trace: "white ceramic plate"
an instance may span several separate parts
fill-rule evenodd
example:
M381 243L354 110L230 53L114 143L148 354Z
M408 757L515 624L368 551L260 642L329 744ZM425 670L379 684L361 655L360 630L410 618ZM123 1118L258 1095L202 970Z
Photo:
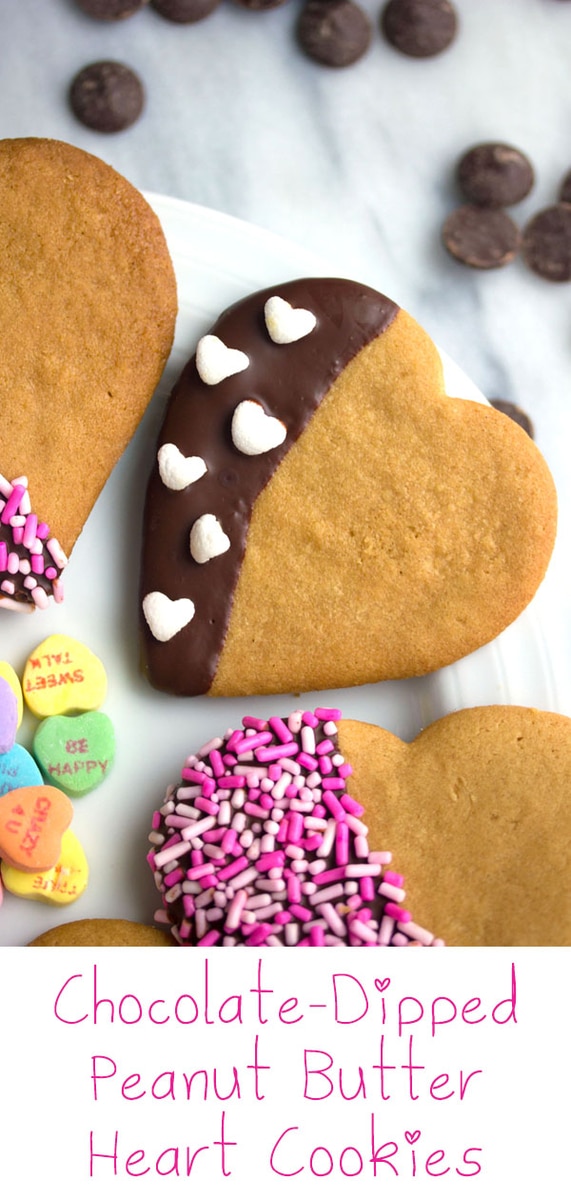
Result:
M54 924L91 916L122 917L151 923L158 899L145 861L150 816L169 782L177 781L185 756L209 738L238 722L246 712L265 715L299 706L299 697L239 699L171 698L153 691L138 670L138 573L142 503L166 395L197 340L224 307L253 290L299 276L336 274L335 268L264 230L187 203L153 195L148 197L162 221L177 272L180 310L175 345L162 385L132 443L111 476L82 533L65 574L66 602L40 614L1 613L0 660L9 660L20 675L29 653L48 635L63 631L87 644L102 659L108 674L108 695L102 708L114 721L119 749L112 773L100 788L77 801L72 828L82 842L90 863L90 882L85 894L74 904L60 909L5 894L0 913L0 945L22 945ZM519 619L493 643L456 664L419 680L380 684L320 694L319 703L339 705L347 716L379 723L407 739L447 711L477 704L518 703L564 712L538 612L536 599ZM443 354L448 392L481 402L485 399L460 369ZM17 739L30 749L36 722L27 713ZM317 695L303 697L304 708L317 703ZM110 562L112 574L99 565Z

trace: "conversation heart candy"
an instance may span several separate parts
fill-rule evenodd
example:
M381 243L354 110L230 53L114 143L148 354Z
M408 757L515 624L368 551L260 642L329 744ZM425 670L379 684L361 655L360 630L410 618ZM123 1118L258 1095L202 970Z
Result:
M30 655L25 666L23 678L23 691L27 705L36 716L41 717L98 709L105 697L107 682L105 669L97 656L81 642L62 634L47 637Z
M33 899L56 905L67 905L78 899L88 884L89 870L87 860L81 844L76 836L71 830L67 830L62 837L60 854L56 864L48 870L32 873L4 864L1 868L2 881L6 890L22 898Z
M31 754L21 745L16 742L8 752L0 756L0 797L17 789L30 786L42 785L43 781L42 775L38 766Z
M22 690L19 678L11 664L3 660L0 664L0 679L4 679L10 686L16 698L17 706L17 728L21 725L23 714L23 701Z
M115 736L113 724L106 714L99 712L89 712L75 716L56 716L46 718L39 726L34 736L33 752L44 776L73 797L81 796L97 787L106 777L113 763L115 755Z
M6 680L0 676L0 757L10 750L14 744L18 722L17 699L12 689Z
M59 789L44 784L16 789L0 798L0 857L5 863L27 872L47 871L57 863L61 850L62 835L71 823L73 811L70 799Z

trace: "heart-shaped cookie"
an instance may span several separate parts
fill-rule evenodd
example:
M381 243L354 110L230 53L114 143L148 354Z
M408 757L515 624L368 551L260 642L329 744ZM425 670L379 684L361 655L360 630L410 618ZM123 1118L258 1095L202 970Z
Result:
M556 496L550 473L536 445L513 421L489 406L446 396L440 357L429 337L406 312L372 289L347 280L299 280L259 292L228 309L214 326L213 336L248 355L249 369L213 386L205 385L191 359L169 400L159 444L174 443L183 455L201 455L209 470L191 489L174 494L165 487L156 466L149 483L144 523L141 598L157 591L194 604L194 622L160 642L147 621L142 620L143 656L152 685L173 693L226 695L308 691L425 674L453 662L496 637L528 604L544 575L555 540ZM315 328L291 344L275 345L263 320L266 303L277 295L292 308L314 314ZM203 513L213 514L231 541L228 551L200 564L189 553L187 532ZM253 410L262 429L275 420L286 430L282 444L236 443L237 416Z
M571 719L527 708L492 706L456 712L431 725L410 745L378 726L344 719L336 709L297 710L282 718L243 717L242 725L208 741L185 759L178 785L170 785L152 820L150 863L174 937L179 943L207 945L424 946L571 945L571 897L568 878L571 853ZM374 981L381 993L390 983L389 975Z
M61 571L105 481L135 431L157 385L172 344L177 304L174 272L159 220L140 193L103 161L77 148L54 140L31 138L0 141L0 257L1 297L0 411L2 442L0 454L0 608L46 607L51 597L62 600Z
M436 928L449 945L571 945L571 894L568 875L571 856L571 721L567 717L519 707L490 706L455 712L430 725L409 745L380 727L348 720L339 721L339 750L352 763L351 794L364 806L372 844L389 844L407 880L407 899L430 928Z

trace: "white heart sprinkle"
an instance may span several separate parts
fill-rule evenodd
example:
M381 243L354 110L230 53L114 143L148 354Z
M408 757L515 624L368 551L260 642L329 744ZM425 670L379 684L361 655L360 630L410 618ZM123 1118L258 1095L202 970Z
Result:
M245 400L239 403L233 414L231 430L232 439L237 449L247 455L257 455L268 451L282 444L287 435L286 426L279 420L266 414L262 406L259 402L251 400Z
M152 634L160 642L168 641L191 621L194 615L195 607L192 601L186 597L173 601L163 593L156 591L148 594L144 597L142 604L144 614Z
M308 310L301 308L295 308L282 298L278 296L271 296L264 306L265 323L269 334L274 343L281 344L288 344L306 336L316 327L316 316Z
M190 551L193 558L196 562L202 564L226 552L230 547L230 541L216 517L212 514L204 514L195 521L192 527L190 535Z
M214 335L209 334L204 336L199 340L196 351L196 366L201 379L207 384L214 385L229 377L246 369L249 364L249 357L240 350L227 347L221 339Z
M160 448L157 455L160 477L167 488L177 491L182 490L202 477L207 472L207 466L203 459L197 456L185 457L174 443L165 443Z

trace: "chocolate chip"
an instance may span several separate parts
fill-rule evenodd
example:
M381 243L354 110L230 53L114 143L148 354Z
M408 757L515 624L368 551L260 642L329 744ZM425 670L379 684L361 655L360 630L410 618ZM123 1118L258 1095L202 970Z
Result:
M456 35L458 24L457 14L449 0L389 0L381 14L381 29L388 42L395 48L405 55L418 58L430 57L439 54L448 47Z
M256 11L262 11L277 7L286 1L284 0L235 0L235 3L239 4L239 6Z
M134 71L122 63L111 61L102 61L87 65L76 76L72 82L69 93L70 105L75 116L87 127L100 132L118 132L131 126L140 116L144 103L144 91L142 83Z
M531 421L527 414L520 408L511 402L498 399L491 399L490 404L496 409L509 417L522 427L527 434L533 439L534 435L534 429Z
M151 6L163 17L175 23L194 23L210 15L218 6L221 0L151 0Z
M352 0L308 0L301 12L297 27L297 36L300 46L309 57L323 65L338 67L350 65L362 57L368 49L372 34L372 27L368 15Z
M77 6L90 16L96 19L105 20L118 20L132 16L146 4L149 0L75 0Z
M514 204L523 199L530 192L534 182L534 170L528 158L519 150L509 145L501 143L483 143L468 150L459 161L456 174L458 183L465 199L474 204L497 208Z
M451 255L463 263L472 267L482 269L489 269L506 265L516 256L520 243L520 234L518 228L509 216L501 210L488 209L472 205L464 205L452 212L444 223L442 237L445 246Z
M561 203L546 208L535 215L526 226L523 232L522 252L527 265L536 273L547 280L555 282L567 282L571 280L571 205Z
M571 204L571 169L565 176L562 182L559 195L559 202L564 203Z

